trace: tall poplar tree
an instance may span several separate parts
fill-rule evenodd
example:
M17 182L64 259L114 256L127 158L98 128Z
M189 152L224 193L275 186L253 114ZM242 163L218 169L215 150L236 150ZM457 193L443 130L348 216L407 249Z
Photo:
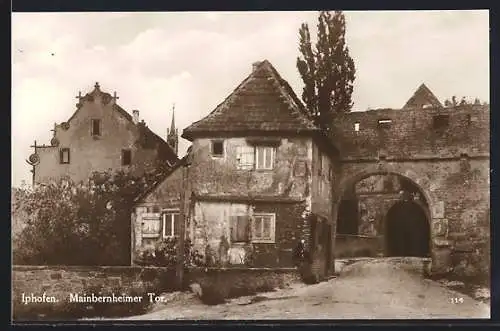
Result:
M317 124L324 129L329 129L336 113L343 112L349 112L352 108L353 104L351 96L353 91L353 83L355 79L355 67L354 62L349 53L345 38L346 25L343 11L335 11L332 15L331 11L321 11L318 19L317 42L313 49L308 23L303 23L299 31L299 50L301 54L297 59L297 67L304 83L302 98L308 110Z

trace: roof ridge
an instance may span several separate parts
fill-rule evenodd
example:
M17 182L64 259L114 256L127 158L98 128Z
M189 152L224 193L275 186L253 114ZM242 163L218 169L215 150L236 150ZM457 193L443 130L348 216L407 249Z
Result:
M268 66L277 85L280 91L280 94L284 96L287 105L294 115L298 115L297 119L302 120L303 124L312 126L316 128L313 121L311 120L305 112L303 112L304 107L300 100L294 98L291 93L293 93L296 97L295 93L291 87L281 76L268 60L264 60L262 63Z

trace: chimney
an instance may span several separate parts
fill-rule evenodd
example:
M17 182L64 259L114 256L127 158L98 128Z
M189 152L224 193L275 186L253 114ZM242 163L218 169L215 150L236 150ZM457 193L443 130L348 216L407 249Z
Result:
M133 122L134 124L138 124L139 120L139 110L133 110Z
M254 62L252 65L252 72L256 72L255 71L261 63L260 61L256 61L258 62Z

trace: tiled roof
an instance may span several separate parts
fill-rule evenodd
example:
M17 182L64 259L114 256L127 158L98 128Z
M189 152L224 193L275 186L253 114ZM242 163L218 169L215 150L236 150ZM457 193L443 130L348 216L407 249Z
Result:
M232 93L207 116L191 125L183 131L182 137L192 141L194 137L217 135L223 133L242 134L272 132L284 132L295 133L319 130L308 116L304 107L289 85L278 73L268 60L255 63L252 72Z

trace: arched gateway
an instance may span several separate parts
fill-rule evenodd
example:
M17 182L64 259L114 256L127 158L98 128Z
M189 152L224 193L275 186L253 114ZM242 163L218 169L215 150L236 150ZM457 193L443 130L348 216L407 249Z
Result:
M412 201L401 201L394 204L388 211L385 222L385 241L386 245L385 250L387 256L406 256L427 257L430 253L430 230L429 221L422 205Z
M420 177L379 168L368 171L364 171L341 181L335 206L337 223L335 250L337 257L368 256L407 256L430 257L432 252L431 229L432 220L431 211L432 204L426 191L418 183Z

